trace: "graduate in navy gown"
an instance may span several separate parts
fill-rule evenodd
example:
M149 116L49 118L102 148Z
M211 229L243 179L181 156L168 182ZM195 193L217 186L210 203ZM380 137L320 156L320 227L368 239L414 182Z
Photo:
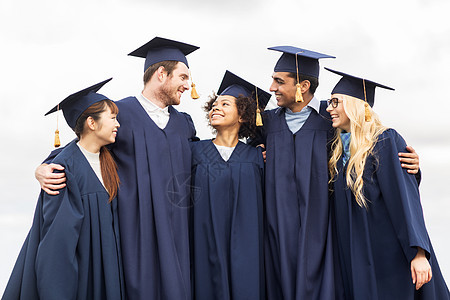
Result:
M266 163L265 200L266 204L265 259L267 293L268 299L332 299L341 297L340 286L335 286L332 241L328 192L328 169L327 165L330 142L334 134L329 115L326 111L326 101L319 101L314 95L319 83L319 58L334 58L328 55L291 46L279 46L268 49L283 52L275 66L270 89L275 95L279 108L263 112L263 128L260 139L254 139L253 144L264 143L266 148ZM416 172L418 168L417 153L403 153L406 166Z
M189 89L189 73L186 55L198 49L198 47L183 43L157 37L134 51L130 55L145 58L144 77L144 90L135 97L129 97L116 102L121 112L118 118L122 126L116 142L111 148L117 162L121 185L118 195L118 209L121 235L126 294L129 299L151 299L178 300L191 298L188 211L190 204L190 187L191 153L189 141L195 138L195 128L189 115L177 111L172 105L179 104L182 93Z
M109 299L125 299L121 258L116 196L119 180L114 161L110 153L104 146L115 141L117 131L119 124L116 119L118 108L110 99L95 92L109 80L100 83L69 96L49 113L62 109L68 124L75 132L79 139L71 142L52 161L64 167L66 176L66 187L53 196L42 191L38 201L32 226L22 248L3 296L3 300L24 299Z
M270 98L270 94L258 88L230 72L226 71L217 95L212 96L205 106L210 125L215 129L216 138L192 143L192 169L193 183L192 236L194 291L194 298L199 300L222 299L264 299L263 236L263 192L264 164L261 150L245 144L238 139L250 137L256 128L255 119L258 104L262 109Z
M334 128L338 128L336 137L333 142L332 153L329 163L332 178L334 194L332 205L336 222L336 231L335 250L339 259L336 262L341 274L346 299L414 299L441 300L450 299L449 292L441 273L425 226L417 183L414 176L403 170L398 159L398 152L406 149L406 141L393 129L384 127L373 110L375 87L391 88L337 71L326 69L343 76L332 91L332 98L327 109L331 115Z
M274 47L269 49L283 52L274 69L273 82L270 89L275 95L279 108L263 112L263 142L266 148L266 172L265 189L267 229L265 233L265 258L267 293L268 299L334 299L335 292L331 230L329 218L328 183L327 161L328 157L328 143L334 134L326 110L326 104L313 96L318 84L319 67L318 58L333 58L328 55L293 47Z

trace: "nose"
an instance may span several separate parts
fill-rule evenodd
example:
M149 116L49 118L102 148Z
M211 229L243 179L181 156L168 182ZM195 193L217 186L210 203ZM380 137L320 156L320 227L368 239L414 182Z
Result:
M186 80L183 85L183 86L185 90L189 90L190 88L189 82Z
M275 82L274 81L271 85L269 90L272 92L273 92L277 91L277 87Z
M327 112L331 112L333 109L331 102L327 107L326 110Z
M115 125L118 129L120 127L120 123L116 120L116 123Z

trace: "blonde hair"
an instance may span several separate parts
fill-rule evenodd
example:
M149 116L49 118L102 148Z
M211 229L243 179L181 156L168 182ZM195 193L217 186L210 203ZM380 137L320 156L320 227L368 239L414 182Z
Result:
M365 102L352 96L342 95L343 100L342 104L345 112L350 120L350 131L351 135L350 146L350 156L347 167L346 178L347 185L352 191L359 206L368 208L367 200L363 194L363 183L364 185L363 174L365 165L367 158L371 154L380 134L389 128L383 126L380 121L378 115L376 115L369 105L369 108L372 117L370 121L365 121ZM335 175L338 175L337 163L343 152L343 148L340 134L343 129L337 129L336 135L333 140L331 148L332 150L331 157L328 164L331 177L330 182L335 181Z

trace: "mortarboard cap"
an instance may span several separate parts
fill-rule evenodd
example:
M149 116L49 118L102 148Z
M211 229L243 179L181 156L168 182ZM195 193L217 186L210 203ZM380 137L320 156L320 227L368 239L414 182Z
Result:
M238 76L227 70L225 73L218 91L218 95L229 95L237 98L240 94L246 97L250 97L256 100L255 91L257 91L257 95L258 103L259 107L264 108L267 104L271 96L271 94L259 88Z
M144 45L135 50L127 55L145 58L144 72L152 65L159 62L166 61L176 61L183 62L189 68L186 56L199 48L199 47L176 41L159 37L155 37Z
M70 95L63 100L57 105L45 114L45 116L52 113L62 109L65 118L69 126L73 129L75 128L76 122L80 115L88 108L93 104L102 100L108 99L106 96L96 93L101 87L113 78L110 78L106 80L89 87Z
M291 46L277 46L268 48L270 50L278 51L283 53L277 62L274 69L275 72L286 72L297 73L302 75L311 76L315 78L319 78L319 59L324 58L336 58L332 56L312 51Z
M332 91L332 94L342 94L350 96L355 97L362 100L367 102L372 108L374 104L375 88L378 87L384 88L390 90L395 90L392 88L384 85L365 79L357 77L338 71L327 68L325 69L336 74L343 76L335 86Z

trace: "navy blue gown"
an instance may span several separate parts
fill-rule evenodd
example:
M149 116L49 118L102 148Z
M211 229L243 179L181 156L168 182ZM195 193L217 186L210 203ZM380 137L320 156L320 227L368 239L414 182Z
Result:
M59 195L51 196L42 191L38 201L32 226L21 250L2 299L6 300L21 299L53 299L57 300L66 299L124 299L124 291L116 199L109 203L109 195L99 180L86 159L74 141L54 158L53 162L64 166L66 175L66 187L61 190Z
M263 238L263 178L264 164L260 148L255 148L239 142L228 161L224 161L211 140L192 143L193 167L192 165L193 187L192 233L194 289L194 299L264 299Z
M374 154L367 158L364 173L364 194L368 202L368 209L362 208L357 204L353 194L346 184L345 171L342 167L342 158L338 163L339 173L334 184L334 200L332 205L336 222L337 239L335 241L335 248L339 258L337 262L341 272L346 299L378 299L382 300L397 299L425 299L430 300L437 299L442 300L449 299L449 292L441 273L426 230L420 200L417 182L414 176L402 169L398 157L398 152L406 152L406 144L402 137L393 129L389 129L380 135L377 143L374 148ZM417 246L425 250L431 266L433 275L432 280L417 291L412 282L410 263L417 253Z
M121 125L116 141L111 150L116 158L121 185L118 194L118 206L126 291L128 299L150 299L179 300L191 298L190 264L188 220L188 209L190 205L190 188L191 154L189 141L195 137L194 125L189 115L180 112L169 106L170 118L165 128L160 130L134 96L116 102L119 109L118 119Z
M321 101L320 114L313 110L300 130L293 134L289 129L285 119L285 108L280 108L263 112L263 141L266 145L265 216L266 220L265 241L265 258L267 293L268 299L335 299L334 273L328 187L329 176L327 167L329 143L335 132L331 126L330 115L325 111L327 102Z

